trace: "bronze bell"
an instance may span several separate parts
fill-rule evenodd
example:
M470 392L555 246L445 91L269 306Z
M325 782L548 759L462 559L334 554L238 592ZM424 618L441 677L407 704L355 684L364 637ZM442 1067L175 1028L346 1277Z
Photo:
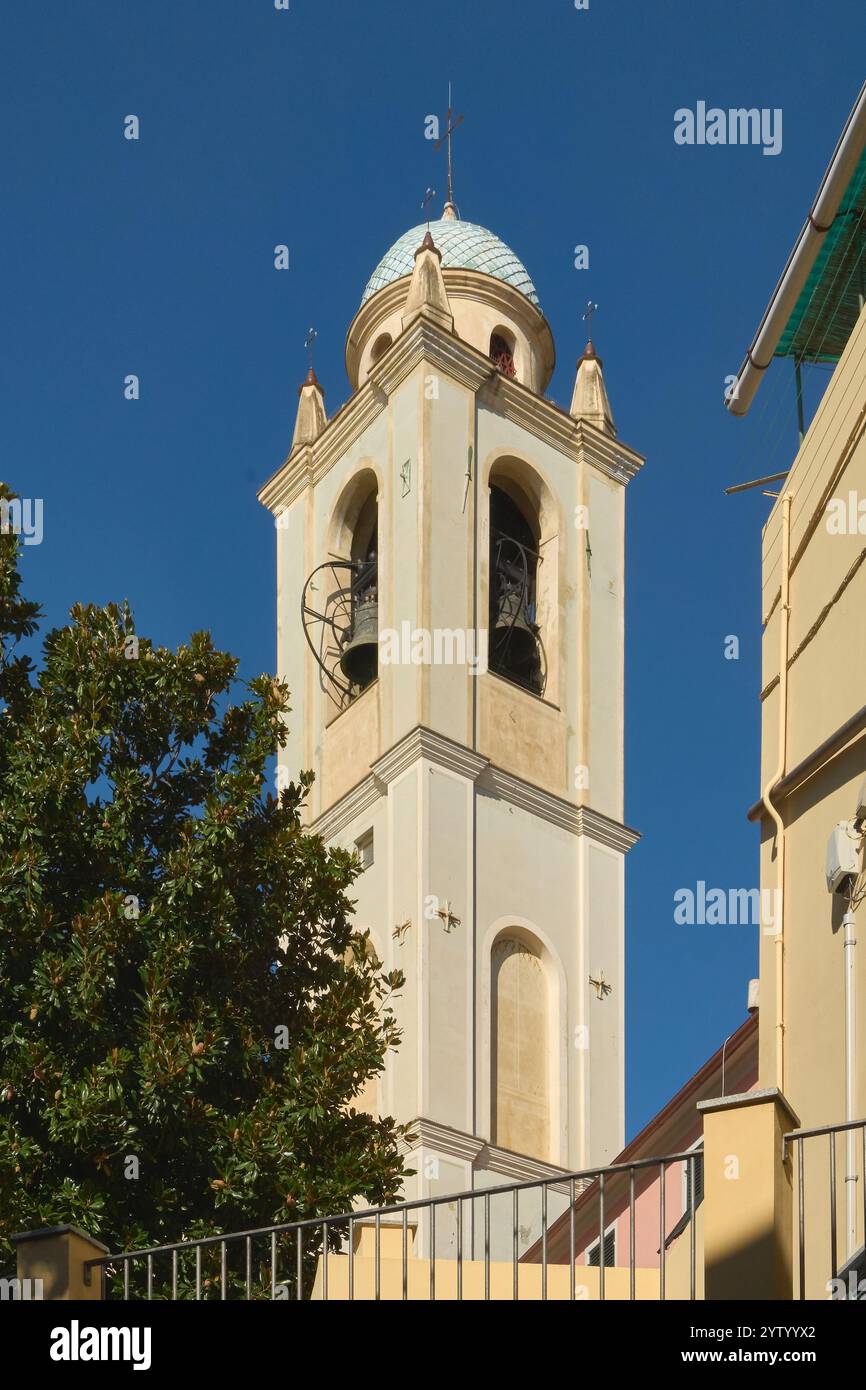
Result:
M365 595L353 606L353 619L346 643L339 660L340 669L350 684L363 689L376 677L378 657L378 608L376 589Z
M525 603L521 602L521 590L515 586L504 590L500 597L493 631L492 652L504 659L515 674L531 675L537 662L537 628L528 620Z

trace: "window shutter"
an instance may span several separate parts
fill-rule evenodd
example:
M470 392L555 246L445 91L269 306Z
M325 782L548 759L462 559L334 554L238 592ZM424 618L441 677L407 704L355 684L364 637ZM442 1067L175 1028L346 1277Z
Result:
M613 1268L615 1264L616 1254L616 1235L615 1228L611 1228L604 1236L604 1260L606 1269ZM592 1267L600 1267L600 1243L597 1239L587 1252L587 1264Z
M685 1215L691 1211L691 1197L692 1177L694 1173L695 1187L695 1196L694 1205L695 1211L702 1201L704 1194L704 1166L703 1153L699 1151L693 1163L686 1164L685 1197Z

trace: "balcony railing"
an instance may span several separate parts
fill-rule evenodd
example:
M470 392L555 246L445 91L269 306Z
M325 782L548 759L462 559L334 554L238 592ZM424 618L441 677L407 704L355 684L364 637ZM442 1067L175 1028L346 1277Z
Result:
M784 1135L784 1155L795 1152L797 1282L795 1296L802 1300L809 1298L866 1298L866 1259L863 1234L866 1224L866 1120L819 1128L795 1130ZM807 1169L812 1171L807 1184ZM838 1142L844 1135L844 1146ZM840 1241L840 1226L844 1233Z
M102 1279L102 1296L109 1299L216 1300L490 1299L666 1298L666 1253L672 1239L688 1229L688 1289L677 1296L696 1297L696 1174L701 1152L694 1151L350 1212L113 1254L86 1261L86 1279ZM628 1265L607 1265L604 1238L599 1243L597 1264L578 1263L612 1220L628 1226ZM673 1226L668 1226L666 1199L672 1172L690 1174L687 1183L673 1186L686 1193L686 1211L673 1213ZM637 1235L643 1220L643 1248L651 1247L657 1264L639 1269L636 1262ZM652 1240L645 1240L654 1182L658 1188Z

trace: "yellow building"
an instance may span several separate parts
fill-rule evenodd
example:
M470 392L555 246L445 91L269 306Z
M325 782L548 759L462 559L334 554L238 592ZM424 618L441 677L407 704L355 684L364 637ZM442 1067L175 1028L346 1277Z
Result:
M801 443L787 473L762 483L778 489L762 538L762 600L763 640L761 789L749 816L761 824L761 897L773 893L782 907L777 924L762 928L760 947L760 1087L778 1089L804 1129L835 1127L866 1118L866 951L862 942L863 840L866 790L866 379L866 92L864 87L842 134L813 204L728 398L732 414L745 415L774 356L794 359ZM834 1155L837 1265L862 1254L864 1198L863 1128L803 1140L805 1276L809 1296L827 1296L832 1230L830 1197L831 1147ZM803 407L802 372L816 362L833 369L808 429ZM797 1229L794 1240L795 1264L799 1259L799 1145L793 1151ZM834 868L835 892L827 884Z

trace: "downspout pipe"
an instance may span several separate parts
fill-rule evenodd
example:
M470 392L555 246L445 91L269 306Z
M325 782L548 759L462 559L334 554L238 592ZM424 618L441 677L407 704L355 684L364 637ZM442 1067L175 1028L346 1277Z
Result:
M843 917L844 933L845 986L845 1077L846 1123L855 1122L856 1084L856 1017L855 950L856 945L854 913L850 906ZM848 1130L846 1137L846 1206L847 1254L849 1258L855 1254L857 1229L856 1220L857 1166L855 1152L855 1130Z
M866 144L866 84L864 84L843 130L810 211L733 385L726 395L726 404L731 414L741 417L746 415L812 269L827 233L832 226L840 204Z
M781 814L771 799L772 793L784 776L786 761L790 603L790 516L792 496L788 491L781 497L781 581L779 655L778 759L776 768L762 791L762 802L776 829L777 886L776 911L772 930L775 936L776 951L775 976L776 1066L776 1086L784 1092L784 1029L784 931L785 909L785 828Z

